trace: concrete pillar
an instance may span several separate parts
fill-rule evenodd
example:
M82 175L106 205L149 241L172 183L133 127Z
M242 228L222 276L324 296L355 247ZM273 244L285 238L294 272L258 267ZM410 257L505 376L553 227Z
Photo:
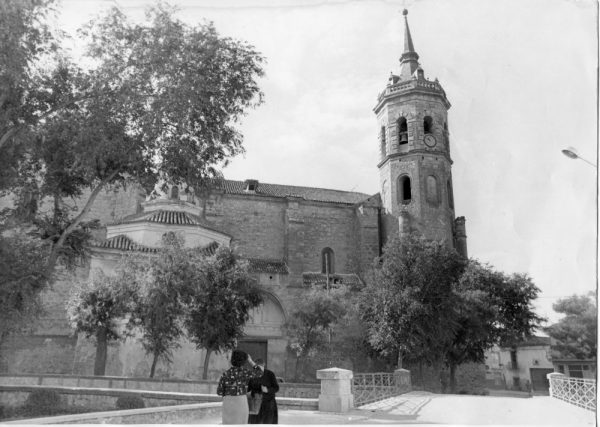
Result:
M346 412L353 408L354 406L351 384L353 373L352 371L339 368L330 368L317 371L317 379L321 379L321 392L319 396L319 411L326 412Z
M403 369L397 369L394 371L394 375L396 390L398 394L406 393L411 391L411 375L409 370Z

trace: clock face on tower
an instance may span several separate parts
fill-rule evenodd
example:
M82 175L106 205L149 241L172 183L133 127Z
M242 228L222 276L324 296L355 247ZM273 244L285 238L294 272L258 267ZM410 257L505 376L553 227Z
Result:
M430 134L426 134L428 135L425 135L424 140L425 143L428 147L433 148L436 144L436 140L434 136Z

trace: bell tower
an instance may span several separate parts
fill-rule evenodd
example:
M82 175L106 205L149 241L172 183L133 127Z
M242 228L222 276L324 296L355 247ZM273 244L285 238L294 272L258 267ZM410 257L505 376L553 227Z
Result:
M385 233L419 231L428 238L444 241L453 246L463 255L467 257L464 217L455 218L448 123L448 111L451 105L438 79L428 80L418 61L419 56L415 51L407 19L408 10L403 12L404 20L404 50L401 56L399 73L390 75L386 88L379 94L377 104L374 109L378 123L380 158L378 165L380 174L381 194L385 221Z

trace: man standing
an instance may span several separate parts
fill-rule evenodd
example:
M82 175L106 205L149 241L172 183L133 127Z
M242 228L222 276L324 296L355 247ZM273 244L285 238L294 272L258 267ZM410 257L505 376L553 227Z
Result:
M262 377L250 380L248 390L254 394L257 393L262 393L262 401L260 410L257 415L249 415L248 424L278 424L278 412L275 395L279 390L279 386L275 374L271 371L265 368L265 363L263 359L257 359L255 362L258 367L263 371Z

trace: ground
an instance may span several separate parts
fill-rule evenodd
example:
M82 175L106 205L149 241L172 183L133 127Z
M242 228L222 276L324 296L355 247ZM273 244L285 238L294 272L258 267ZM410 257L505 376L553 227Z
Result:
M431 424L476 425L569 425L595 426L596 415L593 411L586 410L548 396L535 396L531 398L455 395L439 395L421 392L413 392L370 405L346 414L320 413L316 411L300 411L294 410L280 411L279 424ZM220 418L201 420L200 424L220 424Z

